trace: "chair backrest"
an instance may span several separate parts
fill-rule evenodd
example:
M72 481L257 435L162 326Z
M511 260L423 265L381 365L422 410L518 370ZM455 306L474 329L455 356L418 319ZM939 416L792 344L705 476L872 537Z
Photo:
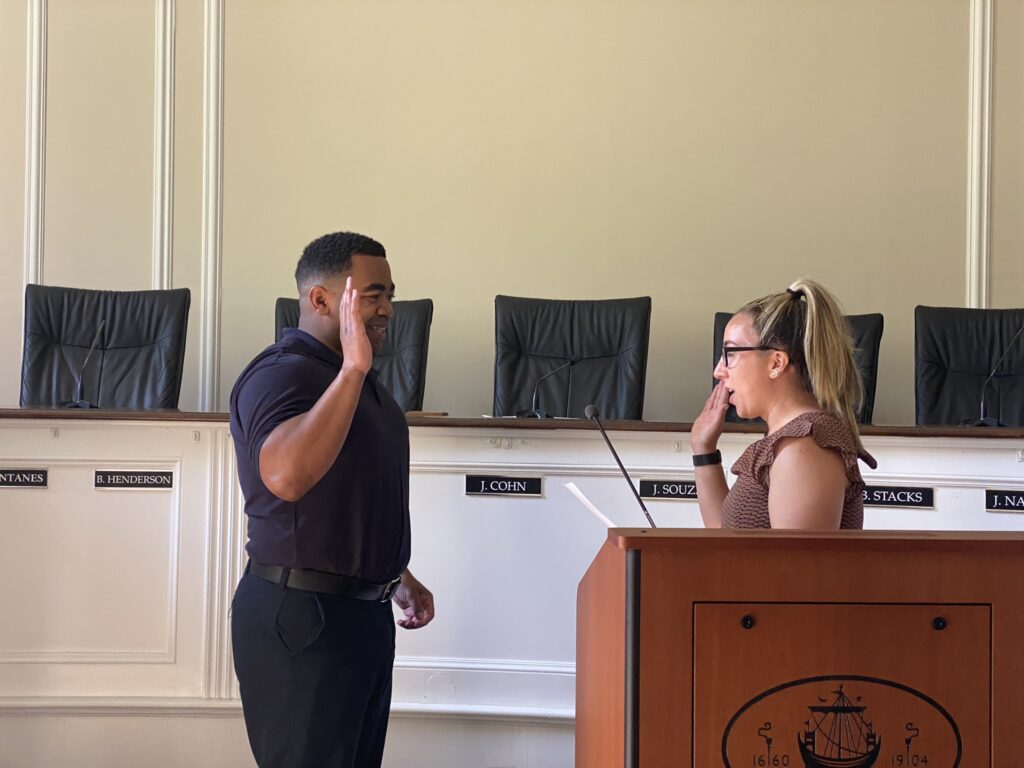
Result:
M373 367L378 373L378 380L392 395L404 412L422 410L425 388L430 330L432 321L433 303L431 299L393 301L393 314L381 349L374 354ZM275 339L280 340L285 328L298 327L299 313L298 299L278 298L275 307Z
M281 340L285 328L294 328L298 327L299 321L299 306L298 299L280 297L276 299L275 310L275 342Z
M59 406L77 399L80 382L82 399L99 408L158 409L177 409L182 377L190 296L189 289L137 291L91 290L30 284L26 286L24 343L20 400L21 406Z
M957 425L980 418L983 389L985 396L985 415L1007 426L1024 427L1024 336L1015 336L1024 325L1024 309L978 309L917 306L915 310L915 393L917 425ZM986 386L985 382L995 368L995 374Z
M862 424L871 424L876 391L880 343L884 326L883 314L875 313L858 315L847 315L846 318L850 325L855 347L854 356L860 374L864 392L864 399L857 417L858 422ZM725 328L734 313L716 312L714 324L713 365L717 365L722 353L722 342ZM730 422L764 424L760 418L744 419L738 416L734 407L730 405L725 419Z
M640 420L643 412L651 307L651 297L591 301L520 298L498 295L495 299L496 344L493 415L511 415L531 409L533 394L539 380L559 366L579 357L578 363L543 380L538 389L538 407L553 416L583 417L587 404L594 404L606 419Z

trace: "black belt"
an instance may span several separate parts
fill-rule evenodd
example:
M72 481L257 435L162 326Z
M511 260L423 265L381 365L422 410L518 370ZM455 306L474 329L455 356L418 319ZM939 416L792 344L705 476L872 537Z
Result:
M286 587L306 591L320 592L362 600L386 602L390 600L400 582L400 576L385 584L379 584L348 576L313 570L290 568L274 565L264 565L250 560L246 571L267 581Z

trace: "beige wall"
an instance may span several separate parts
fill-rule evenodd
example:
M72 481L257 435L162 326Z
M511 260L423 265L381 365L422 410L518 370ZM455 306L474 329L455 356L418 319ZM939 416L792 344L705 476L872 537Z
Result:
M0 105L0 169L4 169L0 176L0 332L0 356L9 361L0 377L0 403L17 403L20 383L19 367L21 358L23 271L23 245L25 161L26 35L26 3L0 0Z
M991 305L995 307L1024 307L1024 44L1024 2L1012 0L996 4L995 21L997 55L994 59L993 86L994 113L993 126L993 151L997 159L992 168L992 240Z
M491 412L494 294L586 298L649 295L654 299L645 419L690 420L702 402L710 378L711 315L808 274L833 287L850 312L881 311L886 317L875 422L910 423L913 419L913 306L965 304L967 249L970 0L670 2L643 0L308 2L225 2L223 220L219 408L243 364L273 337L273 298L293 294L293 265L306 241L342 227L372 234L387 245L401 298L431 297L436 302L425 406L465 416ZM50 69L44 281L56 284L150 288L154 127L154 3L49 1ZM203 290L204 2L178 0L176 29L173 283L194 290L182 408L201 403L200 345L216 328L202 325ZM1023 306L1024 100L1021 79L1022 8L1008 0L995 4L992 179L991 306ZM0 114L6 167L24 168L25 2L0 0L0 86L15 109ZM11 331L0 339L8 359L19 359L24 179L20 171L1 179L0 310ZM17 402L14 369L0 383L0 402Z

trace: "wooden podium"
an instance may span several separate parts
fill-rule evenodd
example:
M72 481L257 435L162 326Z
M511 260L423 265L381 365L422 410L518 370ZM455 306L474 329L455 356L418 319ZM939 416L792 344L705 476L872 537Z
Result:
M1024 535L991 533L734 531L613 529L579 586L577 613L576 761L578 768L692 767L697 768L1011 768L1024 765Z

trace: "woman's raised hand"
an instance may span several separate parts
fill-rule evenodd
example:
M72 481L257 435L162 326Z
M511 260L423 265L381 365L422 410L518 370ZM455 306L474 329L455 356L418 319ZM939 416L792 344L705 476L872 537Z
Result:
M723 382L719 380L706 402L702 411L693 423L690 435L691 447L694 454L713 453L717 448L718 441L722 433L725 418L729 404L729 393Z

